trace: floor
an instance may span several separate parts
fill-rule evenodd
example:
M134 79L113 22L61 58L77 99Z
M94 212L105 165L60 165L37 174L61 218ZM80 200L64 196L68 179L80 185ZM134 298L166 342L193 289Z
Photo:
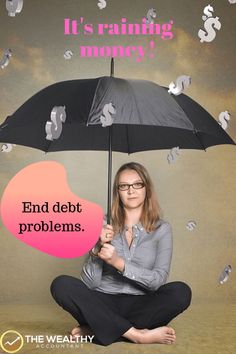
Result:
M188 310L171 322L171 326L176 330L177 340L174 345L162 345L156 344L144 345L122 342L115 343L106 347L94 344L77 344L77 348L73 343L70 348L66 343L64 348L59 344L48 344L46 340L42 345L44 347L35 347L41 344L31 343L25 343L18 353L42 353L64 353L77 354L79 350L88 353L104 354L108 353L117 354L139 353L146 354L152 353L163 354L236 354L236 304L192 304ZM24 337L26 335L34 336L59 335L64 336L76 323L72 317L56 305L24 305L2 304L0 307L0 336L7 330L14 330L19 332ZM4 352L0 348L0 353Z

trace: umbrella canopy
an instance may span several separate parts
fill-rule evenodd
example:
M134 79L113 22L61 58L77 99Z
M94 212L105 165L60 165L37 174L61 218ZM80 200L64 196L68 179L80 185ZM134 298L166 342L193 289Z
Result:
M20 107L13 115L8 117L0 127L0 141L33 147L47 152L52 151L75 150L109 150L109 127L102 127L101 118L105 104L112 103L116 112L113 116L112 133L112 151L131 153L142 151L160 149L168 149L176 146L189 149L205 149L210 146L221 144L235 144L232 140L211 115L197 103L184 94L174 96L168 93L167 88L161 87L154 83L142 80L129 80L111 77L102 77L94 79L75 80L60 82L45 88L33 96ZM56 106L65 106L66 119L62 126L62 131L59 138L50 141L46 139L45 125L50 119L51 110Z
M191 149L205 149L209 146L223 144L235 144L234 142L209 113L193 100L184 94L176 96L169 94L166 88L149 81L141 80L131 80L105 76L98 78L66 81L53 84L45 88L33 96L20 107L13 115L8 117L0 127L0 141L32 147L48 152L70 150L109 150L108 183L108 224L110 219L111 189L111 152L116 151L129 153L159 149L167 149L175 147ZM54 137L50 136L50 128L52 124L60 124ZM104 114L110 116L110 125L104 124ZM105 107L109 107L111 113L104 111Z

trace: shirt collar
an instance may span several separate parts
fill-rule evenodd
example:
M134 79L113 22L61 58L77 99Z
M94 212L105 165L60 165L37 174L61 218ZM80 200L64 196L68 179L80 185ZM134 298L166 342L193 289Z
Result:
M139 223L138 223L134 225L133 226L133 227L138 229L140 231L145 231L144 227L142 225L140 221ZM157 221L156 226L157 227L159 227L163 222L163 221L161 218ZM125 230L128 230L128 228L125 224Z
M141 223L140 221L139 223L138 223L134 225L133 226L134 229L138 229L139 231L143 231L144 229L144 228ZM128 230L128 228L125 224L125 230Z

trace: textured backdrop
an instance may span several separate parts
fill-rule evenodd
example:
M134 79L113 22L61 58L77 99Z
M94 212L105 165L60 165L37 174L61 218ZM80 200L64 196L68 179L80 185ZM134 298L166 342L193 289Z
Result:
M154 59L147 56L140 62L136 62L135 57L115 59L115 76L151 80L166 87L179 76L184 74L192 77L192 83L185 93L198 102L217 119L221 111L230 111L231 117L228 126L227 133L236 141L236 84L235 63L236 45L235 36L236 4L230 4L228 0L216 0L211 3L215 10L214 15L219 17L222 26L211 43L200 43L197 33L203 26L202 16L204 7L209 4L205 1L172 0L158 1L143 1L107 0L107 6L102 11L98 8L97 1L57 0L45 1L33 0L25 2L21 13L12 18L7 15L4 0L0 5L0 59L5 49L11 48L13 54L7 67L0 70L0 124L34 93L55 82L71 79L89 78L108 75L110 70L110 58L80 58L79 47L81 43L89 45L149 45L150 39L154 40ZM113 172L124 162L136 161L144 164L152 176L163 212L163 217L172 224L174 233L174 251L171 272L169 280L182 280L188 282L193 291L193 303L222 302L226 304L236 302L236 287L234 267L236 263L236 147L224 145L210 148L206 151L183 150L175 164L169 165L167 161L168 151L154 151L129 155L113 153ZM24 304L52 302L49 290L50 281L58 274L68 274L78 276L83 262L83 258L69 260L54 258L33 249L17 240L0 223L0 280L1 284L0 299L1 304L17 302ZM0 196L9 181L19 170L32 163L44 160L54 160L63 164L67 170L70 188L75 194L99 204L106 210L107 153L97 152L65 152L45 154L41 151L16 145L10 153L0 152ZM131 23L139 23L152 6L157 10L156 22L174 21L173 29L174 39L163 42L160 37L150 36L65 36L63 23L65 18L79 19L82 15L87 23L120 23L123 16ZM229 281L221 286L218 281L219 276L227 264L233 266ZM188 231L185 224L190 220L194 220L196 224L194 231ZM66 50L72 50L74 54L70 60L66 60L63 55Z

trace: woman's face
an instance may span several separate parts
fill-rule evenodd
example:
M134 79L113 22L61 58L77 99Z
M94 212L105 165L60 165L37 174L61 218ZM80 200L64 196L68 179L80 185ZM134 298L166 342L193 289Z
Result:
M118 190L120 198L123 204L126 209L134 209L143 206L145 200L146 194L146 187L144 186L143 188L137 189L133 188L133 186L130 186L128 190ZM122 171L119 177L118 184L119 185L128 185L132 184L137 183L137 187L141 185L138 183L143 183L142 179L141 178L138 173L134 170L127 169L127 170Z

